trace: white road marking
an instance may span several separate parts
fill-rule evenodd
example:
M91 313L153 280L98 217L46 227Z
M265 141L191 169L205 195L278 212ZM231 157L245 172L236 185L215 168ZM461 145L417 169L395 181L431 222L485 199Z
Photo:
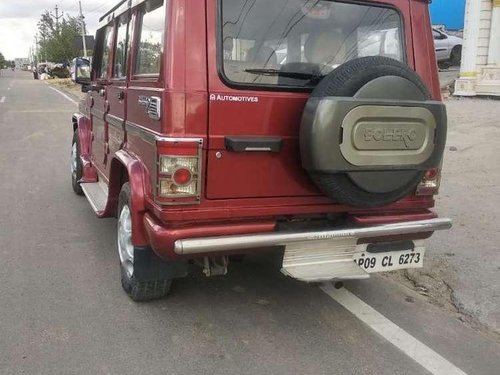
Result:
M0 103L4 103L6 98L7 97L3 96L0 98Z
M51 88L52 90L57 92L65 98L73 103L73 104L78 105L78 102L77 102L67 95L61 91L53 87L49 86L50 90Z
M324 283L320 287L324 292L366 324L372 329L407 355L431 373L435 375L468 375L398 326L353 294L344 288L339 289L335 289L331 283Z

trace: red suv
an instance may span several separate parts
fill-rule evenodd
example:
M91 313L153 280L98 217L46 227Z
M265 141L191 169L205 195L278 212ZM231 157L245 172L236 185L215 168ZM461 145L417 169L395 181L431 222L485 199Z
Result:
M133 300L147 300L166 296L173 280L187 275L189 262L200 264L207 276L226 274L230 258L260 251L279 251L283 253L282 273L304 281L356 279L369 277L369 273L422 266L426 239L435 231L452 227L449 219L438 218L431 210L439 187L441 162L446 138L446 109L441 102L431 26L425 0L139 0L123 1L101 17L89 80L82 63L76 73L76 80L88 94L72 119L74 134L72 145L72 185L76 194L85 194L98 217L118 217L117 240L123 287Z

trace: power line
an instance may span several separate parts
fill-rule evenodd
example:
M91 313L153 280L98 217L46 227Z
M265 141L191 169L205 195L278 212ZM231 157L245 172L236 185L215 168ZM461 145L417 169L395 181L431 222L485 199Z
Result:
M103 9L105 9L109 8L109 5L107 4L102 4L86 12L87 14L100 13L101 13Z

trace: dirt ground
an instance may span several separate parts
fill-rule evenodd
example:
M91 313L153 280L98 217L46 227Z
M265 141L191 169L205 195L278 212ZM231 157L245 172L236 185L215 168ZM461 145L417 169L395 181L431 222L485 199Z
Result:
M474 326L479 326L500 334L500 233L499 229L500 213L500 114L500 100L461 98L448 98L446 102L449 120L448 129L448 138L444 161L442 183L440 193L437 199L436 210L440 216L453 218L454 226L451 231L437 233L430 239L426 262L422 270L404 271L390 275L408 286L418 291L432 302L456 313L458 318Z
M81 86L72 82L70 78L66 79L61 79L56 78L46 81L47 82L51 85L64 91L79 99L82 99L85 95L81 90Z

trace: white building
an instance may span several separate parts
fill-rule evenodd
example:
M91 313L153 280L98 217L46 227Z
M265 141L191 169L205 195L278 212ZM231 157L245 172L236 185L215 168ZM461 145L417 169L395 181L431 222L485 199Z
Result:
M467 0L465 14L464 39L460 76L455 85L455 95L462 96L470 96L483 95L500 96L500 0Z

